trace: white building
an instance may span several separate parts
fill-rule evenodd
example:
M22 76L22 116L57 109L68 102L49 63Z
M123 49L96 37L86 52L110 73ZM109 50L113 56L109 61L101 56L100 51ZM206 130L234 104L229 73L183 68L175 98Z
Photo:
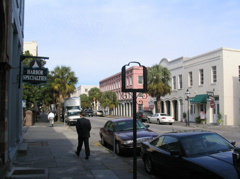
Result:
M36 41L32 41L30 42L24 42L23 50L23 54L25 51L29 51L31 55L36 56L38 56L38 45Z
M72 97L78 97L83 94L87 94L88 96L88 93L91 88L96 88L94 87L99 88L99 86L97 85L79 85L81 86L77 87L75 91L72 95Z
M224 125L240 125L240 91L239 87L240 79L240 50L225 48L221 48L190 58L183 57L170 61L165 58L161 60L159 64L164 67L166 67L170 70L172 77L171 85L172 87L172 91L170 95L167 95L161 98L162 102L162 106L161 111L172 115L176 121L183 121L183 113L186 112L189 116L190 122L195 122L195 118L205 113L207 123L217 123L218 115L220 113L222 117ZM188 88L190 95L189 111L188 108L188 102L185 94ZM211 101L215 101L213 109L210 104ZM211 98L210 93L214 93Z

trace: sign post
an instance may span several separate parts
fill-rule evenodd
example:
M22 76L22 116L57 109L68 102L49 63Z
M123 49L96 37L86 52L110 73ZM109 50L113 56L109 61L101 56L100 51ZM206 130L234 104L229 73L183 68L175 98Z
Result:
M133 179L137 179L137 131L136 120L137 122L136 115L136 102L137 98L136 96L137 92L147 92L147 69L144 65L143 67L139 62L131 62L128 64L123 66L122 69L121 73L122 87L122 92L132 92L133 100L133 137ZM133 89L131 88L127 88L126 81L126 66L128 66L132 63L137 63L141 68L142 66L143 78L143 84L142 88Z

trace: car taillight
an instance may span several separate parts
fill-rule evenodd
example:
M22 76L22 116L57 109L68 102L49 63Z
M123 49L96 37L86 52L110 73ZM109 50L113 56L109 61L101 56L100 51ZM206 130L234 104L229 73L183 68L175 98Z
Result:
M162 119L166 119L166 117L162 117Z

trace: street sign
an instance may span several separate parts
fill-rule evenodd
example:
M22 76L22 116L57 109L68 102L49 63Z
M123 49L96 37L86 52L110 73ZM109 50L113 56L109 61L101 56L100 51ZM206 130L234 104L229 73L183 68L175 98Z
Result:
M213 108L215 107L215 102L213 101L210 102L210 107Z

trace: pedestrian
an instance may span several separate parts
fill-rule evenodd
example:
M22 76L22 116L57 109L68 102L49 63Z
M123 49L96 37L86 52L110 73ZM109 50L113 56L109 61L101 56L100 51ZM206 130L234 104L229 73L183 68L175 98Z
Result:
M82 148L83 143L84 143L85 151L85 155L86 155L85 159L88 159L90 155L89 139L90 137L91 124L89 120L90 119L85 118L85 113L81 112L80 113L80 117L78 120L77 118L76 129L78 136L78 142L77 151L74 153L78 156L79 156Z
M50 123L50 127L51 125L53 128L54 124L54 118L55 116L53 112L51 111L48 115L48 119Z

